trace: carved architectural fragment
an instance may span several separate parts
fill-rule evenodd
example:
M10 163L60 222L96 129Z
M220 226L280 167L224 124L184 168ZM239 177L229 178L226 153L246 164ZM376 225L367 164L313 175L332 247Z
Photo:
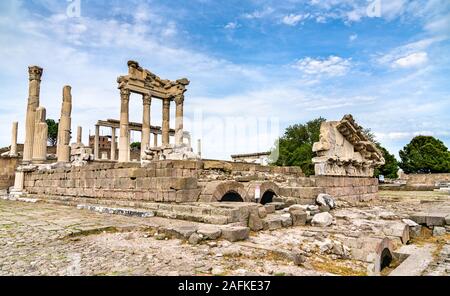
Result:
M321 175L348 176L373 176L374 168L381 165L385 162L382 154L373 142L371 142L364 133L362 128L356 123L351 115L345 115L341 121L331 121L323 122L320 129L320 140L313 145L313 152L317 152L317 157L313 158L313 162L315 166L315 175Z

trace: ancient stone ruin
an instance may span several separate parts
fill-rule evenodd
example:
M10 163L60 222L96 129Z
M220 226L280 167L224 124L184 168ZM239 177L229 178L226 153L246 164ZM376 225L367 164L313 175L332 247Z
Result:
M214 239L221 237L231 241L247 239L250 231L273 230L296 226L327 227L335 223L335 217L329 213L340 205L357 205L378 199L378 180L373 177L374 168L385 163L382 154L368 138L351 115L345 115L342 120L323 122L320 131L320 140L313 144L315 176L306 177L300 167L281 167L259 164L257 160L268 153L235 156L235 161L211 160L202 159L200 141L197 154L192 151L190 135L183 127L183 109L189 80L184 78L174 81L162 79L133 61L128 61L128 74L117 79L120 96L120 119L98 120L95 124L94 149L82 143L82 128L78 126L76 140L71 144L71 118L72 104L76 104L77 98L72 98L70 86L64 86L57 144L56 159L51 159L47 153L47 130L45 108L39 105L39 87L43 70L37 66L29 67L29 95L25 127L26 131L22 158L11 164L8 174L14 179L14 186L10 188L9 197L76 206L80 209L102 212L143 217L159 217L214 225ZM379 271L393 250L391 239L395 237L401 244L409 241L409 230L404 224L373 226L378 229L377 236L364 238L363 242L355 242L354 257L373 263L373 272ZM129 122L129 102L131 93L142 94L143 112L142 123ZM152 99L159 99L163 102L162 127L151 125L150 111ZM141 148L137 156L131 157L130 130L141 132ZM106 150L100 148L99 127L111 128L111 144ZM13 124L11 149L4 156L17 158L17 121ZM173 101L176 105L176 119L173 129L170 124L170 105ZM207 234L200 236L194 231L184 235L191 241L197 241ZM349 256L341 244L338 248L344 256ZM170 136L176 137L173 145L169 143ZM341 241L352 241L344 236Z

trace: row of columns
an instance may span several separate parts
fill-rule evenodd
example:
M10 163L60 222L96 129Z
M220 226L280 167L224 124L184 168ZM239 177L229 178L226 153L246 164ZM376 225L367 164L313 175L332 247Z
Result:
M94 155L95 159L100 159L100 140L100 126L95 124L94 150ZM111 127L111 139L110 156L110 160L116 160L116 152L117 148L116 135L116 128L112 127ZM150 133L153 134L153 147L157 147L158 145L158 133ZM79 130L78 133L77 139L77 143L81 143L81 130ZM148 143L151 141L149 140L146 142ZM81 129L81 126L77 128ZM149 144L148 147L150 147ZM141 149L142 151L142 146Z
M130 90L121 87L120 92L121 99L120 122L119 151L119 156L118 158L119 162L126 162L130 161L129 124L129 108ZM150 128L151 94L143 94L143 119L141 139L141 156L144 155L145 150L150 147ZM183 142L183 107L184 99L183 94L174 98L176 105L176 116L175 141L176 145L181 145ZM169 146L170 115L170 98L163 98L162 123L162 146ZM157 139L155 136L154 145L157 146Z

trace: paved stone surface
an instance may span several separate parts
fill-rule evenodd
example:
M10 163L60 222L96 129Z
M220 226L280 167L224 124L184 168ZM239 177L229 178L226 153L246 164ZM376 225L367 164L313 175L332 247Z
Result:
M191 275L212 274L219 271L225 275L287 274L300 275L319 275L323 273L297 266L292 261L269 257L264 250L258 251L245 249L223 240L215 241L206 241L198 245L193 246L182 240L167 237L163 234L150 231L147 227L153 226L155 217L149 218L139 218L97 213L65 206L40 203L30 204L21 202L0 200L0 271L0 275L178 275ZM226 252L230 248L237 248L237 252Z

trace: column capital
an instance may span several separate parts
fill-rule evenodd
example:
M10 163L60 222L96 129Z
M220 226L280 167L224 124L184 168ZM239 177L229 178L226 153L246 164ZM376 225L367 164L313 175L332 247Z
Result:
M41 67L37 66L29 66L28 69L29 75L29 79L30 81L35 80L41 81L41 77L43 72L43 69Z
M122 100L127 100L128 102L130 95L130 90L126 88L120 88L121 101Z
M143 97L143 104L146 105L150 105L151 103L151 95L149 94L144 94Z
M163 106L170 106L170 100L171 102L170 98L166 98L164 99L163 100Z
M180 95L178 95L174 97L174 102L175 100L176 105L179 105L184 103L184 95L182 94Z

